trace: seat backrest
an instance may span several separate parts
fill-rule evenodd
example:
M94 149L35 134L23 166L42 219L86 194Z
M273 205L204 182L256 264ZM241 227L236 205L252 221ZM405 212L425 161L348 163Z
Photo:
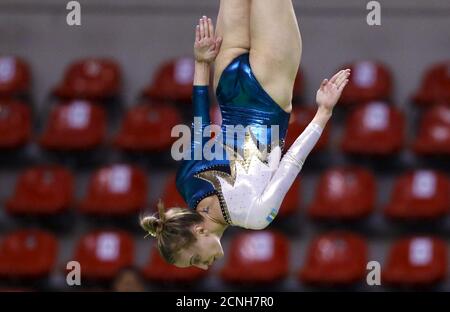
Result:
M58 243L55 237L50 233L45 231L34 229L28 230L19 230L9 233L2 241L0 245L0 275L5 276L29 278L40 277L44 276L50 273L57 259L58 247Z
M191 102L193 80L194 76L194 60L190 57L182 57L170 60L164 63L159 67L154 76L152 84L143 91L144 96L154 99L171 100L187 102Z
M221 277L230 282L264 282L275 281L283 277L288 273L289 257L289 244L287 240L281 233L270 231L258 231L260 232L244 233L236 236L231 243L228 259L221 273Z
M130 234L123 231L111 230L112 231L102 230L97 230L84 235L78 242L75 251L75 260L79 262L83 270L83 275L90 279L108 279L113 278L120 270L132 265L134 260L134 242Z
M365 275L368 253L367 246L363 238L355 234L348 232L331 232L319 236L312 241L309 247L304 266L300 272L300 277L304 282L331 283L351 283L362 279Z
M387 66L381 63L373 61L362 61L344 66L343 68L350 68L352 71L349 82L342 94L341 101L342 104L352 104L375 100L389 100L392 94L392 75Z
M358 152L382 154L397 152L402 147L405 134L405 122L403 114L399 110L385 102L368 102L357 107L349 116L346 122L342 143L343 150L347 152Z
M146 175L144 171L138 167L124 164L115 164L98 169L91 178L89 183L87 196L89 199L96 200L114 205L114 203L122 198L129 198L135 202L140 202L145 206L148 188L148 183Z
M20 95L29 92L31 85L31 71L29 66L27 62L21 58L9 56L0 56L0 97L8 97Z
M408 238L400 239L394 243L390 250L383 274L383 279L390 283L411 284L433 283L445 278L448 270L447 259L447 251L446 242L438 238L426 236L416 236Z
M73 196L74 179L70 171L58 165L49 165L47 166L38 166L30 168L23 172L18 179L13 197L13 201L39 206L42 203L57 203L63 206L67 206L72 202Z
M120 67L113 59L92 58L90 59L84 59L76 61L70 65L66 70L62 84L56 91L58 96L73 98L74 97L78 97L91 99L108 97L116 95L120 91L122 80L122 76Z
M414 170L406 173L397 179L393 188L390 203L388 206L388 214L400 216L421 217L437 217L446 213L450 208L450 182L446 175L437 171L431 170Z
M436 63L424 72L422 79L421 85L418 90L414 96L414 99L417 104L428 105L437 103L442 102L450 104L450 61L445 62Z
M371 211L374 207L376 194L376 185L374 176L371 172L361 167L351 166L349 167L338 167L327 170L320 178L314 197L312 205L309 212L311 216L323 217L327 216L332 217L360 216Z
M21 101L13 100L0 99L0 147L10 148L11 147L16 147L25 143L31 137L32 119L30 107Z

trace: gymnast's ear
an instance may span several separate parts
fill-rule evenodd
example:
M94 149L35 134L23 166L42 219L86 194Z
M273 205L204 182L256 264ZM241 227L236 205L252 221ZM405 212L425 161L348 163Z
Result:
M195 224L193 228L194 234L201 235L208 235L209 231L201 224Z

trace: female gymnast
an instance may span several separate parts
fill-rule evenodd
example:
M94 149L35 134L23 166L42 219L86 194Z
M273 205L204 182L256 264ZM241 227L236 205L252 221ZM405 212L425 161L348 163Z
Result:
M197 26L194 48L195 60L195 72L193 92L194 117L201 117L201 126L192 125L194 131L201 131L210 124L209 113L209 96L210 67L214 61L214 89L222 114L221 135L224 139L223 151L232 156L224 159L203 160L184 160L177 174L177 188L190 208L172 208L165 212L162 202L158 202L158 215L141 217L141 227L157 239L158 248L163 258L168 262L178 267L195 266L205 270L224 254L220 240L227 226L236 226L248 229L260 230L268 226L276 216L284 197L299 173L308 155L319 139L323 129L332 115L332 111L348 81L350 70L342 70L329 80L325 79L317 92L316 99L318 109L315 117L282 158L282 150L290 116L294 81L300 64L302 47L301 38L292 0L220 0L220 8L215 32L211 19L203 17ZM236 140L234 134L227 133L228 125L242 125L246 130L244 140ZM202 147L208 141L204 138L200 141L192 140L191 152L198 146ZM278 138L268 129L275 126L278 130ZM267 146L266 153L261 152L260 144ZM236 145L241 152L236 152Z

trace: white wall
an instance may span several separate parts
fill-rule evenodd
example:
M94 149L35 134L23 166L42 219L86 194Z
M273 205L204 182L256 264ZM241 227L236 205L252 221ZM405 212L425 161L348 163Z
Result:
M113 56L123 65L125 77L125 87L124 94L127 104L133 104L133 99L141 88L150 81L153 72L158 64L168 58L191 54L194 23L199 15L206 14L216 17L219 0L81 0L83 25L79 27L70 27L65 24L66 0L0 0L0 54L18 54L30 60L34 73L34 94L38 104L43 104L46 95L61 77L64 67L75 58L89 56ZM399 105L403 105L418 84L422 70L435 61L450 59L450 0L412 0L382 1L382 27L369 27L365 21L367 0L304 0L295 2L304 44L302 64L306 76L308 97L311 101L315 89L321 79L330 74L343 63L353 60L369 58L383 61L393 69L397 86L395 97Z

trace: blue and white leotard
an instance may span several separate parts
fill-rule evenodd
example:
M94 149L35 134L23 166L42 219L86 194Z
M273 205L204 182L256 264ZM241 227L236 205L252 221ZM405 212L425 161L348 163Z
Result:
M220 78L216 93L222 115L222 135L227 146L231 145L239 148L245 143L227 133L227 125L241 125L249 128L257 142L269 146L276 138L272 138L271 127L278 126L279 136L278 149L271 151L265 162L261 159L238 161L231 161L226 159L208 160L194 160L194 149L201 147L211 138L204 138L198 141L192 140L191 150L192 160L183 160L176 177L177 188L191 209L195 209L200 201L208 196L215 195L219 197L224 218L230 224L247 228L257 229L266 227L276 215L283 198L303 165L304 160L319 138L322 131L319 125L313 124L308 127L280 162L281 152L288 127L290 114L284 111L266 92L253 74L249 61L249 54L245 53L234 59L225 69ZM209 109L209 86L193 86L193 95L194 117L202 117L202 127L193 127L194 132L201 131L210 124Z

